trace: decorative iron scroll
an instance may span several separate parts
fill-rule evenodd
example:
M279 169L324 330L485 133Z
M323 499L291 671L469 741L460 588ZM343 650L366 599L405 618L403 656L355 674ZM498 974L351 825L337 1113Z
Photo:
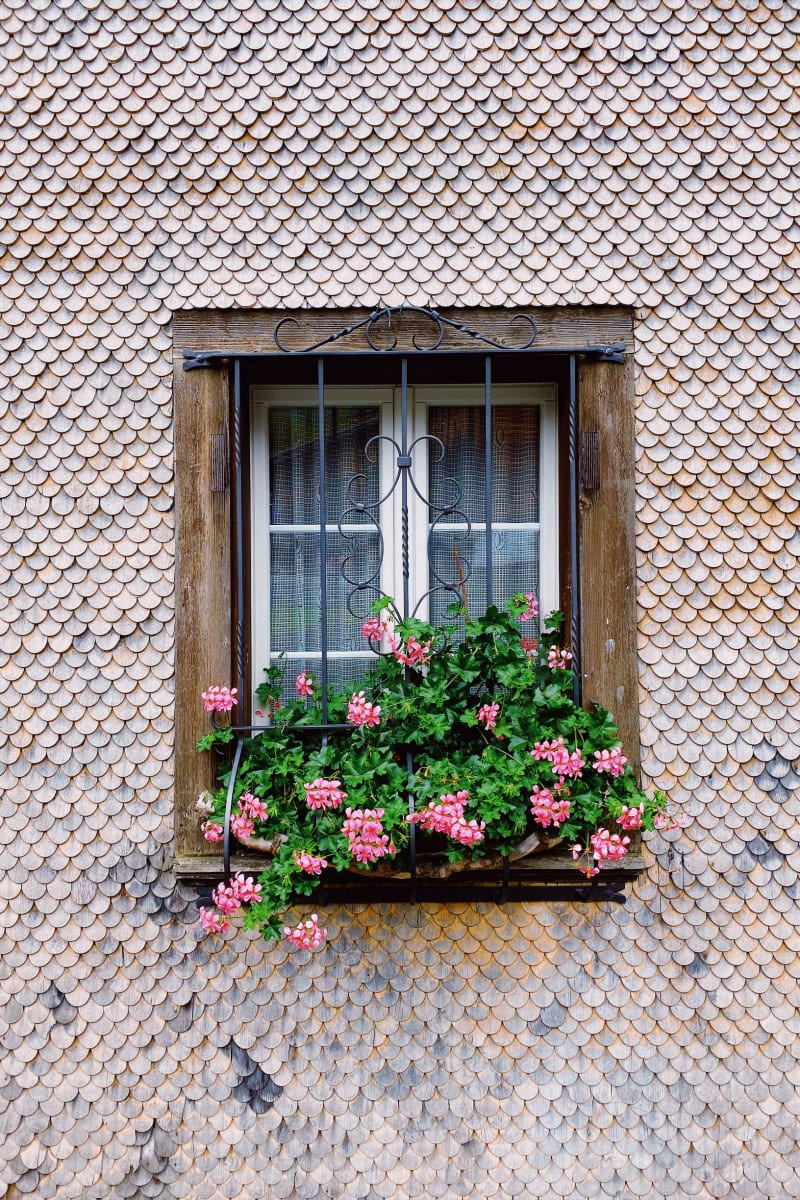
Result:
M346 556L340 567L341 578L351 589L346 598L347 610L360 621L365 615L356 611L353 605L358 595L369 592L376 598L382 594L379 584L384 552L384 540L379 515L381 507L398 489L405 473L408 484L431 514L427 543L427 551L433 584L418 600L412 612L401 614L414 616L429 597L437 592L461 593L472 573L471 560L461 555L456 556L457 577L449 581L437 571L434 559L433 540L437 526L446 518L455 519L464 527L455 534L459 541L468 542L472 531L472 522L460 507L464 490L454 477L447 477L443 482L452 486L453 492L449 502L437 506L421 491L414 477L414 451L423 443L429 443L436 456L434 462L442 462L447 450L439 437L423 433L404 450L390 435L377 435L369 439L364 448L364 456L369 464L377 461L372 455L381 442L388 443L396 453L395 474L390 486L377 500L368 503L358 497L360 486L367 480L364 472L357 472L348 479L345 490L349 506L338 519L338 530L343 539L354 546L352 553ZM350 573L350 565L356 558L355 541L364 533L345 530L353 515L365 516L369 523L364 525L364 531L378 536L380 551L378 562L365 578L355 578ZM401 561L404 580L408 581L410 573L409 521L407 489L403 491L401 511ZM407 430L403 429L403 443L407 442Z
M414 349L420 352L431 352L440 348L444 339L446 328L451 328L476 341L499 350L509 349L524 350L532 347L536 334L536 325L532 318L524 314L517 314L511 318L510 325L523 324L527 338L518 345L510 345L496 340L479 331L444 316L435 309L415 306L398 306L377 309L361 320L343 328L312 344L299 348L293 348L281 340L283 331L291 325L299 327L297 319L291 316L284 317L276 324L273 334L274 342L282 352L293 354L305 354L310 353L363 329L367 347L379 353L397 350L396 328L405 313L415 314L432 324L431 334L433 341L427 345L420 342L415 332L411 339Z
M188 371L220 365L228 361L286 355L296 357L314 353L363 331L364 345L348 346L344 353L355 354L371 351L378 354L397 353L470 352L468 343L444 345L447 330L452 330L478 347L484 346L498 352L530 352L536 354L579 354L606 362L625 363L625 343L589 344L582 346L539 346L534 344L537 336L536 322L529 314L517 313L509 317L510 336L502 341L442 314L434 308L410 305L376 308L361 319L343 327L308 345L293 347L285 338L291 329L301 330L301 322L292 315L283 316L272 329L271 344L275 347L249 351L201 350L183 350L184 370ZM409 344L404 348L399 347L398 333L404 316L423 329L412 328ZM424 339L423 330L429 334L430 340ZM514 341L515 333L521 340Z

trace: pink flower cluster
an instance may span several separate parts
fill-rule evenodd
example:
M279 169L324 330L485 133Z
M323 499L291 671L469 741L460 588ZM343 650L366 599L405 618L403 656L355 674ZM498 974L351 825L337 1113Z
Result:
M328 933L327 928L322 928L319 924L317 914L313 914L306 922L300 921L294 929L288 926L284 926L283 933L284 938L296 947L305 950L316 950L325 940Z
M205 933L220 932L225 932L229 924L228 920L219 912L209 908L204 907L200 907L199 912L199 921Z
M537 761L549 761L552 765L553 773L561 778L565 776L576 778L581 776L585 761L578 749L571 753L565 748L563 736L551 741L538 742L534 744L534 749L530 752Z
M247 791L239 798L238 805L239 812L231 818L231 829L235 837L242 839L252 836L255 830L255 821L260 820L267 820L268 812L265 802L255 796L252 792Z
M366 700L364 690L353 694L348 704L347 718L350 723L356 726L374 727L380 724L380 705L375 705L371 702Z
M442 794L438 802L432 800L426 807L409 816L407 820L418 824L421 828L430 832L443 833L464 845L474 845L484 839L485 821L467 820L464 815L464 808L469 796L468 791L462 790L454 794Z
M642 827L644 814L644 802L638 806L631 808L623 804L622 810L617 820L618 824L625 830L637 830Z
M484 704L480 707L477 713L477 721L484 724L487 731L496 727L498 717L500 710L500 706L498 702L491 702L493 703Z
M240 871L231 880L229 884L220 883L211 894L217 909L202 907L198 910L200 922L204 932L224 932L228 927L227 916L234 913L244 904L260 900L262 884L254 882L253 877L245 877Z
M621 836L617 834L611 834L609 830L602 828L590 837L590 841L595 859L601 862L606 861L619 861L627 855L630 838Z
M246 877L239 871L231 880L229 884L221 883L212 891L212 898L218 909L225 914L229 915L236 911L244 904L260 900L262 885L254 881L252 877Z
M237 702L237 689L213 685L201 694L206 713L219 712L229 712Z
M355 810L347 808L347 816L342 826L342 832L348 840L348 850L359 863L372 863L388 854L393 855L396 849L383 829L382 820L384 809L367 810Z
M617 745L610 750L606 749L594 752L594 769L599 772L608 772L613 778L622 774L628 761L621 751L621 747Z
M390 647L397 660L406 665L415 667L425 665L430 659L431 640L422 645L412 634L408 639L404 647L402 642L392 636L390 640Z
M311 875L319 876L324 868L328 866L328 862L324 857L314 856L303 850L294 850L293 855L294 862L301 870Z
M520 616L520 621L527 621L536 617L539 610L537 601L533 593L525 593L524 598L527 602L527 608Z
M207 821L201 824L201 831L205 840L213 843L218 842L223 840L224 832L223 826L211 821Z
M317 778L311 783L304 783L303 786L306 792L306 801L309 808L313 810L318 809L324 810L337 808L347 797L347 793L341 789L341 782L337 780L326 780L322 778Z
M298 697L311 697L313 694L313 678L304 671L298 674L295 680L295 687Z
M569 669L569 664L572 662L573 656L568 650L562 649L552 645L548 650L547 665L552 669L561 669L565 670Z
M230 826L232 832L237 839L246 839L250 837L254 834L255 828L253 820L248 816L239 813L231 818Z
M243 814L254 820L266 820L268 817L268 811L266 803L248 791L243 793L238 802L240 810Z
M557 828L567 820L570 814L570 802L569 798L557 799L549 789L534 785L531 795L531 811L538 824L547 829L551 824Z
M556 739L539 742L534 743L534 747L531 753L536 761L549 761L553 764L556 753L560 751L564 748L564 740L562 736Z
M368 618L362 625L362 635L366 638L380 640L389 628L388 623L377 616L373 615Z
M579 843L572 847L572 858L577 861L583 855L586 860L586 865L577 867L588 877L592 877L598 874L603 863L608 862L619 861L627 855L630 842L630 838L610 833L609 829L601 828L590 837L590 845L584 849Z
M667 812L657 813L654 819L654 827L663 832L685 828L690 822L690 818L685 814L675 814Z

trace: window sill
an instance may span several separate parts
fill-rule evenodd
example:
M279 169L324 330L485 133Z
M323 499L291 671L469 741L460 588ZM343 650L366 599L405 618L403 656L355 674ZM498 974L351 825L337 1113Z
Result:
M610 884L618 902L625 899L621 889L645 870L645 861L641 852L630 854L622 864L608 864L594 880L584 880L576 869L569 851L560 851L541 856L531 863L514 865L509 872L505 900L509 902L540 899L574 901L611 898L603 895ZM322 907L330 904L410 902L410 882L408 878L393 879L343 874L330 876L313 898L313 904ZM503 888L503 870L495 868L483 871L477 870L445 880L420 879L416 880L414 901L421 902L497 901ZM174 871L177 878L188 883L209 884L218 882L223 874L221 856L181 856L174 861ZM231 857L231 871L257 876L265 868L265 856L256 854L242 854Z

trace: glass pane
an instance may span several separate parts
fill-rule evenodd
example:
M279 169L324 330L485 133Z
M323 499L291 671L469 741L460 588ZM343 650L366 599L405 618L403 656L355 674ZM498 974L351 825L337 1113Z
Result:
M492 407L492 520L506 522L538 522L540 411L537 405L499 405ZM446 450L442 462L434 462L436 451L430 448L430 498L433 507L438 508L452 504L457 493L452 480L456 479L463 495L458 507L470 521L483 522L485 509L485 410L481 405L459 408L431 406L428 411L429 432L441 440Z
M318 532L272 533L270 539L270 573L271 653L292 652L320 651L321 604ZM367 583L374 578L374 589L363 593L368 598L357 604L358 596L351 600L351 606L360 614L379 593L380 537L377 531L365 530L348 539L329 529L327 537L327 567L328 647L330 651L364 652L364 642L361 632L362 616L354 617L346 607L357 583Z
M274 525L304 525L319 523L319 450L317 409L310 407L281 408L269 410L270 522ZM371 463L365 458L364 449L368 440L378 434L379 412L376 406L364 407L338 407L325 410L326 491L328 520L334 523L344 515L348 523L363 523L366 519L364 514L349 513L348 484L357 474L365 477L351 483L351 493L359 502L370 504L378 500L378 462Z
M430 549L432 573L431 587L440 587L439 581L433 575L454 587L455 591L436 590L430 597L431 623L440 624L448 620L448 605L465 602L471 617L482 615L486 605L486 565L485 556L486 536L484 532L436 528L431 531ZM493 563L493 591L494 601L501 609L513 594L539 590L539 534L537 530L494 531L492 537ZM537 622L530 621L527 636L535 637ZM459 566L465 581L460 583Z

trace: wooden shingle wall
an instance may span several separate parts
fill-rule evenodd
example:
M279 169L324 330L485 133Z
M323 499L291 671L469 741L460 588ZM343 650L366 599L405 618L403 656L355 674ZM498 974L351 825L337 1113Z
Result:
M799 921L798 493L797 8L774 1L661 2L326 3L322 0L193 4L79 0L74 4L0 0L0 456L2 718L0 827L0 1182L11 1200L221 1200L432 1197L779 1198L800 1196L798 1019ZM643 768L689 808L691 827L650 843L650 867L623 911L565 905L337 910L326 918L334 939L314 957L231 933L221 947L199 936L192 892L171 879L173 726L172 313L193 308L339 307L400 302L457 306L625 304L637 308L638 586Z

